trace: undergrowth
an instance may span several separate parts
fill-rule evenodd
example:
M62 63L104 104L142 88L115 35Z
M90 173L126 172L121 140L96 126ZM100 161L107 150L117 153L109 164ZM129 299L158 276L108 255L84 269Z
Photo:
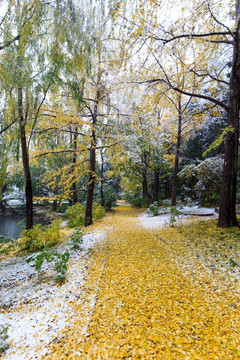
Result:
M186 224L176 227L177 231L181 234L184 243L195 257L202 260L205 265L216 269L225 268L229 269L232 273L236 272L240 272L240 230L236 227L226 228L228 229L217 228L216 220L212 220L210 221L203 221L196 223Z
M1 354L5 352L9 347L8 336L8 326L2 325L0 325L0 356L1 358Z
M42 266L44 262L49 263L53 263L53 269L56 274L55 279L57 283L61 284L66 280L67 265L70 255L69 250L81 249L80 246L83 240L83 234L81 228L76 228L74 232L71 234L70 241L67 245L64 252L60 252L55 249L50 249L50 245L46 245L41 252L33 255L27 259L27 263L35 261L35 268L37 271L41 270Z
M20 251L35 252L44 249L46 246L51 247L56 245L61 241L59 229L60 229L60 221L54 221L48 226L43 226L39 224L35 225L31 229L22 231L20 237L21 235L21 240Z
M84 225L85 215L85 209L86 209L85 205L78 203L75 204L75 205L68 207L65 213L68 219L68 226L71 227L76 227ZM106 214L106 210L99 204L94 202L92 211L93 213L93 218L96 219L101 219Z

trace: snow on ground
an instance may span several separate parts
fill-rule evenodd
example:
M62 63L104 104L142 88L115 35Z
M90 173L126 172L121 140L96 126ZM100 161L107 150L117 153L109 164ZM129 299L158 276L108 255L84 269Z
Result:
M216 216L215 209L203 208L194 207L190 207L184 206L186 207L180 208L177 210L181 213L179 215L174 217L169 211L168 209L163 210L158 216L154 216L146 213L144 213L137 217L137 220L140 221L143 226L148 229L165 226L169 226L171 222L171 217L175 218L176 221L175 224L179 224L183 222L189 221L190 219L193 220L193 216L197 216L197 220L202 220L204 216L204 218L211 218Z
M183 207L178 209L181 214L195 216L211 216L216 215L215 210L214 208L204 208L196 206L185 206Z
M70 252L70 260L68 265L67 280L62 286L57 286L52 279L54 275L48 264L41 269L40 276L35 270L34 263L27 264L25 260L16 259L14 264L13 259L9 259L0 263L0 284L1 292L0 305L7 309L5 313L0 314L0 324L4 324L8 327L8 331L10 347L2 358L6 360L36 360L46 353L48 344L56 339L61 329L71 326L71 322L75 322L75 314L71 304L81 303L81 295L84 290L84 284L87 271L89 258L88 251L95 243L104 240L104 233L94 232L83 236L82 251L76 250ZM86 324L91 314L91 309L94 305L94 299L90 299L86 316Z
M25 202L18 199L9 199L8 201L7 199L7 204L11 206L24 205L25 203Z

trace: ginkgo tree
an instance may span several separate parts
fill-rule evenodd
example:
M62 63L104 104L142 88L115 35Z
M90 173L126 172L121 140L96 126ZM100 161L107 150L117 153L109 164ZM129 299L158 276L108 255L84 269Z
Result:
M8 119L8 123L4 130L8 130L13 125L19 126L19 136L21 144L22 161L23 165L25 181L26 205L26 229L32 228L33 223L33 201L30 165L29 150L32 144L32 139L35 127L41 114L41 110L51 86L58 81L60 69L63 65L64 51L70 51L71 49L66 37L65 27L59 26L59 19L64 22L70 24L74 22L73 17L73 2L55 1L50 4L40 0L28 2L22 1L11 2L6 0L8 7L7 13L2 22L3 32L7 37L15 40L4 42L4 48L1 53L1 67L3 76L1 80L3 87L7 82L8 86L8 95L11 100L12 112L14 116ZM69 37L71 27L69 25L68 32ZM15 33L18 34L16 38Z
M206 1L199 0L194 2L184 1L168 1L168 3L151 2L139 1L138 6L134 6L130 0L123 10L120 5L116 11L119 22L126 24L122 28L123 43L121 54L124 59L131 54L137 56L142 68L144 64L146 70L141 80L152 83L165 84L171 89L187 97L202 99L206 104L210 103L226 111L228 130L226 137L224 168L220 201L218 227L238 226L236 215L236 188L238 147L239 97L239 21L240 1L221 2L212 0ZM188 87L183 88L175 80L178 70L172 66L171 59L165 54L174 53L181 43L181 51L185 53L186 60L182 63L188 76ZM159 65L159 71L151 71L153 67L148 65L154 62ZM230 80L228 76L228 68L230 62L231 69ZM222 94L227 94L228 98L224 98Z
M54 106L49 105L42 117L37 134L39 146L35 147L34 158L41 156L54 157L58 154L65 154L69 159L68 163L47 172L51 187L58 180L58 184L64 185L56 198L77 201L77 193L83 189L77 187L80 178L84 179L82 185L85 186L87 175L86 194L86 203L85 226L92 224L92 211L95 183L97 179L96 168L96 160L97 152L107 146L112 146L100 139L104 132L100 129L108 126L108 117L111 116L110 93L106 80L107 76L108 58L106 48L103 42L103 36L107 33L105 22L106 18L104 2L96 3L89 2L84 9L76 8L74 14L75 18L74 23L75 39L70 39L65 35L70 44L71 51L65 53L58 49L59 57L64 57L64 63L59 74L59 83L54 90L59 93ZM48 145L44 146L38 139L51 137L55 134L53 130L57 131L60 141L51 151ZM81 19L85 21L81 29ZM96 14L96 8L102 10ZM63 24L65 31L67 30L66 24ZM66 141L67 132L70 138Z
M40 64L36 56L34 57L35 65L30 60L30 56L33 61L33 51L38 52L40 43L36 41L35 31L39 28L40 13L43 17L43 10L41 1L26 3L20 1L12 3L7 2L8 9L6 15L3 19L3 32L7 32L7 37L15 40L6 43L10 46L5 46L1 54L1 65L3 77L2 83L8 84L8 96L11 100L11 104L13 117L8 119L6 130L12 125L18 123L19 127L19 135L21 146L21 151L25 182L26 204L26 228L31 228L33 224L33 211L32 188L29 164L28 143L26 135L26 130L28 119L31 119L28 124L30 127L30 121L37 118L38 110L41 104L38 99L35 105L35 109L33 109L33 99L38 96L36 90L37 80L41 81L39 75L32 69L37 67L41 74L39 67ZM8 57L8 63L4 62ZM15 36L16 32L19 35Z

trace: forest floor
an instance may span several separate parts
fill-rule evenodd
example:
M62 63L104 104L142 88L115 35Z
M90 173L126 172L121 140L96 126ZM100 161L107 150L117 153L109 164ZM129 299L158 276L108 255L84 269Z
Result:
M10 292L17 288L17 283L5 291L6 298L12 297L13 304L3 306L4 310L2 315L9 324L9 335L10 347L2 358L6 360L45 359L43 360L80 359L86 360L102 359L240 359L240 271L240 242L238 229L223 230L217 228L213 220L197 222L196 217L187 224L166 225L167 218L160 216L149 222L145 215L122 204L103 219L90 227L82 252L72 253L66 282L61 286L54 285L49 276L36 279L35 275L19 284L17 294L22 294L25 286L25 299Z

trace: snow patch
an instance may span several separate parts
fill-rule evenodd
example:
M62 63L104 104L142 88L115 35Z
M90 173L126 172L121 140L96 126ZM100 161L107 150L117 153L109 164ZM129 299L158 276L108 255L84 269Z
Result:
M2 306L9 309L6 314L0 314L0 323L9 327L8 331L10 347L2 357L2 359L9 360L35 360L40 359L47 351L47 345L57 337L59 333L63 328L70 327L74 323L76 314L71 304L81 302L81 295L84 290L85 277L87 273L89 257L88 250L93 247L96 242L101 242L104 238L104 233L94 232L83 236L82 251L70 250L70 260L68 265L67 280L62 286L57 286L52 279L54 275L48 264L38 274L32 264L27 264L25 260L15 259L15 265L12 260L3 261L0 265L0 279L1 297L0 302ZM90 308L94 306L94 299L88 303ZM40 276L46 277L46 282L41 281ZM89 312L86 316L86 321L90 316ZM81 331L85 332L84 327Z
M169 209L160 209L159 211L159 215L157 216L153 216L150 214L144 213L137 217L137 221L140 221L142 226L145 228L149 229L159 227L169 226L171 222L171 219L172 215L169 211ZM215 209L204 208L200 208L196 206L192 207L191 207L186 206L181 208L177 208L180 214L177 216L175 216L175 220L176 220L175 224L179 224L183 222L189 221L191 219L192 221L192 216L196 216L200 221L202 217L211 218L217 215L215 211Z
M213 208L200 208L196 206L192 207L186 206L182 208L180 208L178 209L180 213L185 214L183 215L201 216L212 216L216 214L215 209Z
M137 217L137 220L140 221L141 224L144 228L149 229L159 227L169 226L171 217L171 215L170 213L166 214L162 214L157 216L152 216L146 213L144 213ZM177 218L177 222L181 221L183 219L183 215L181 215Z

